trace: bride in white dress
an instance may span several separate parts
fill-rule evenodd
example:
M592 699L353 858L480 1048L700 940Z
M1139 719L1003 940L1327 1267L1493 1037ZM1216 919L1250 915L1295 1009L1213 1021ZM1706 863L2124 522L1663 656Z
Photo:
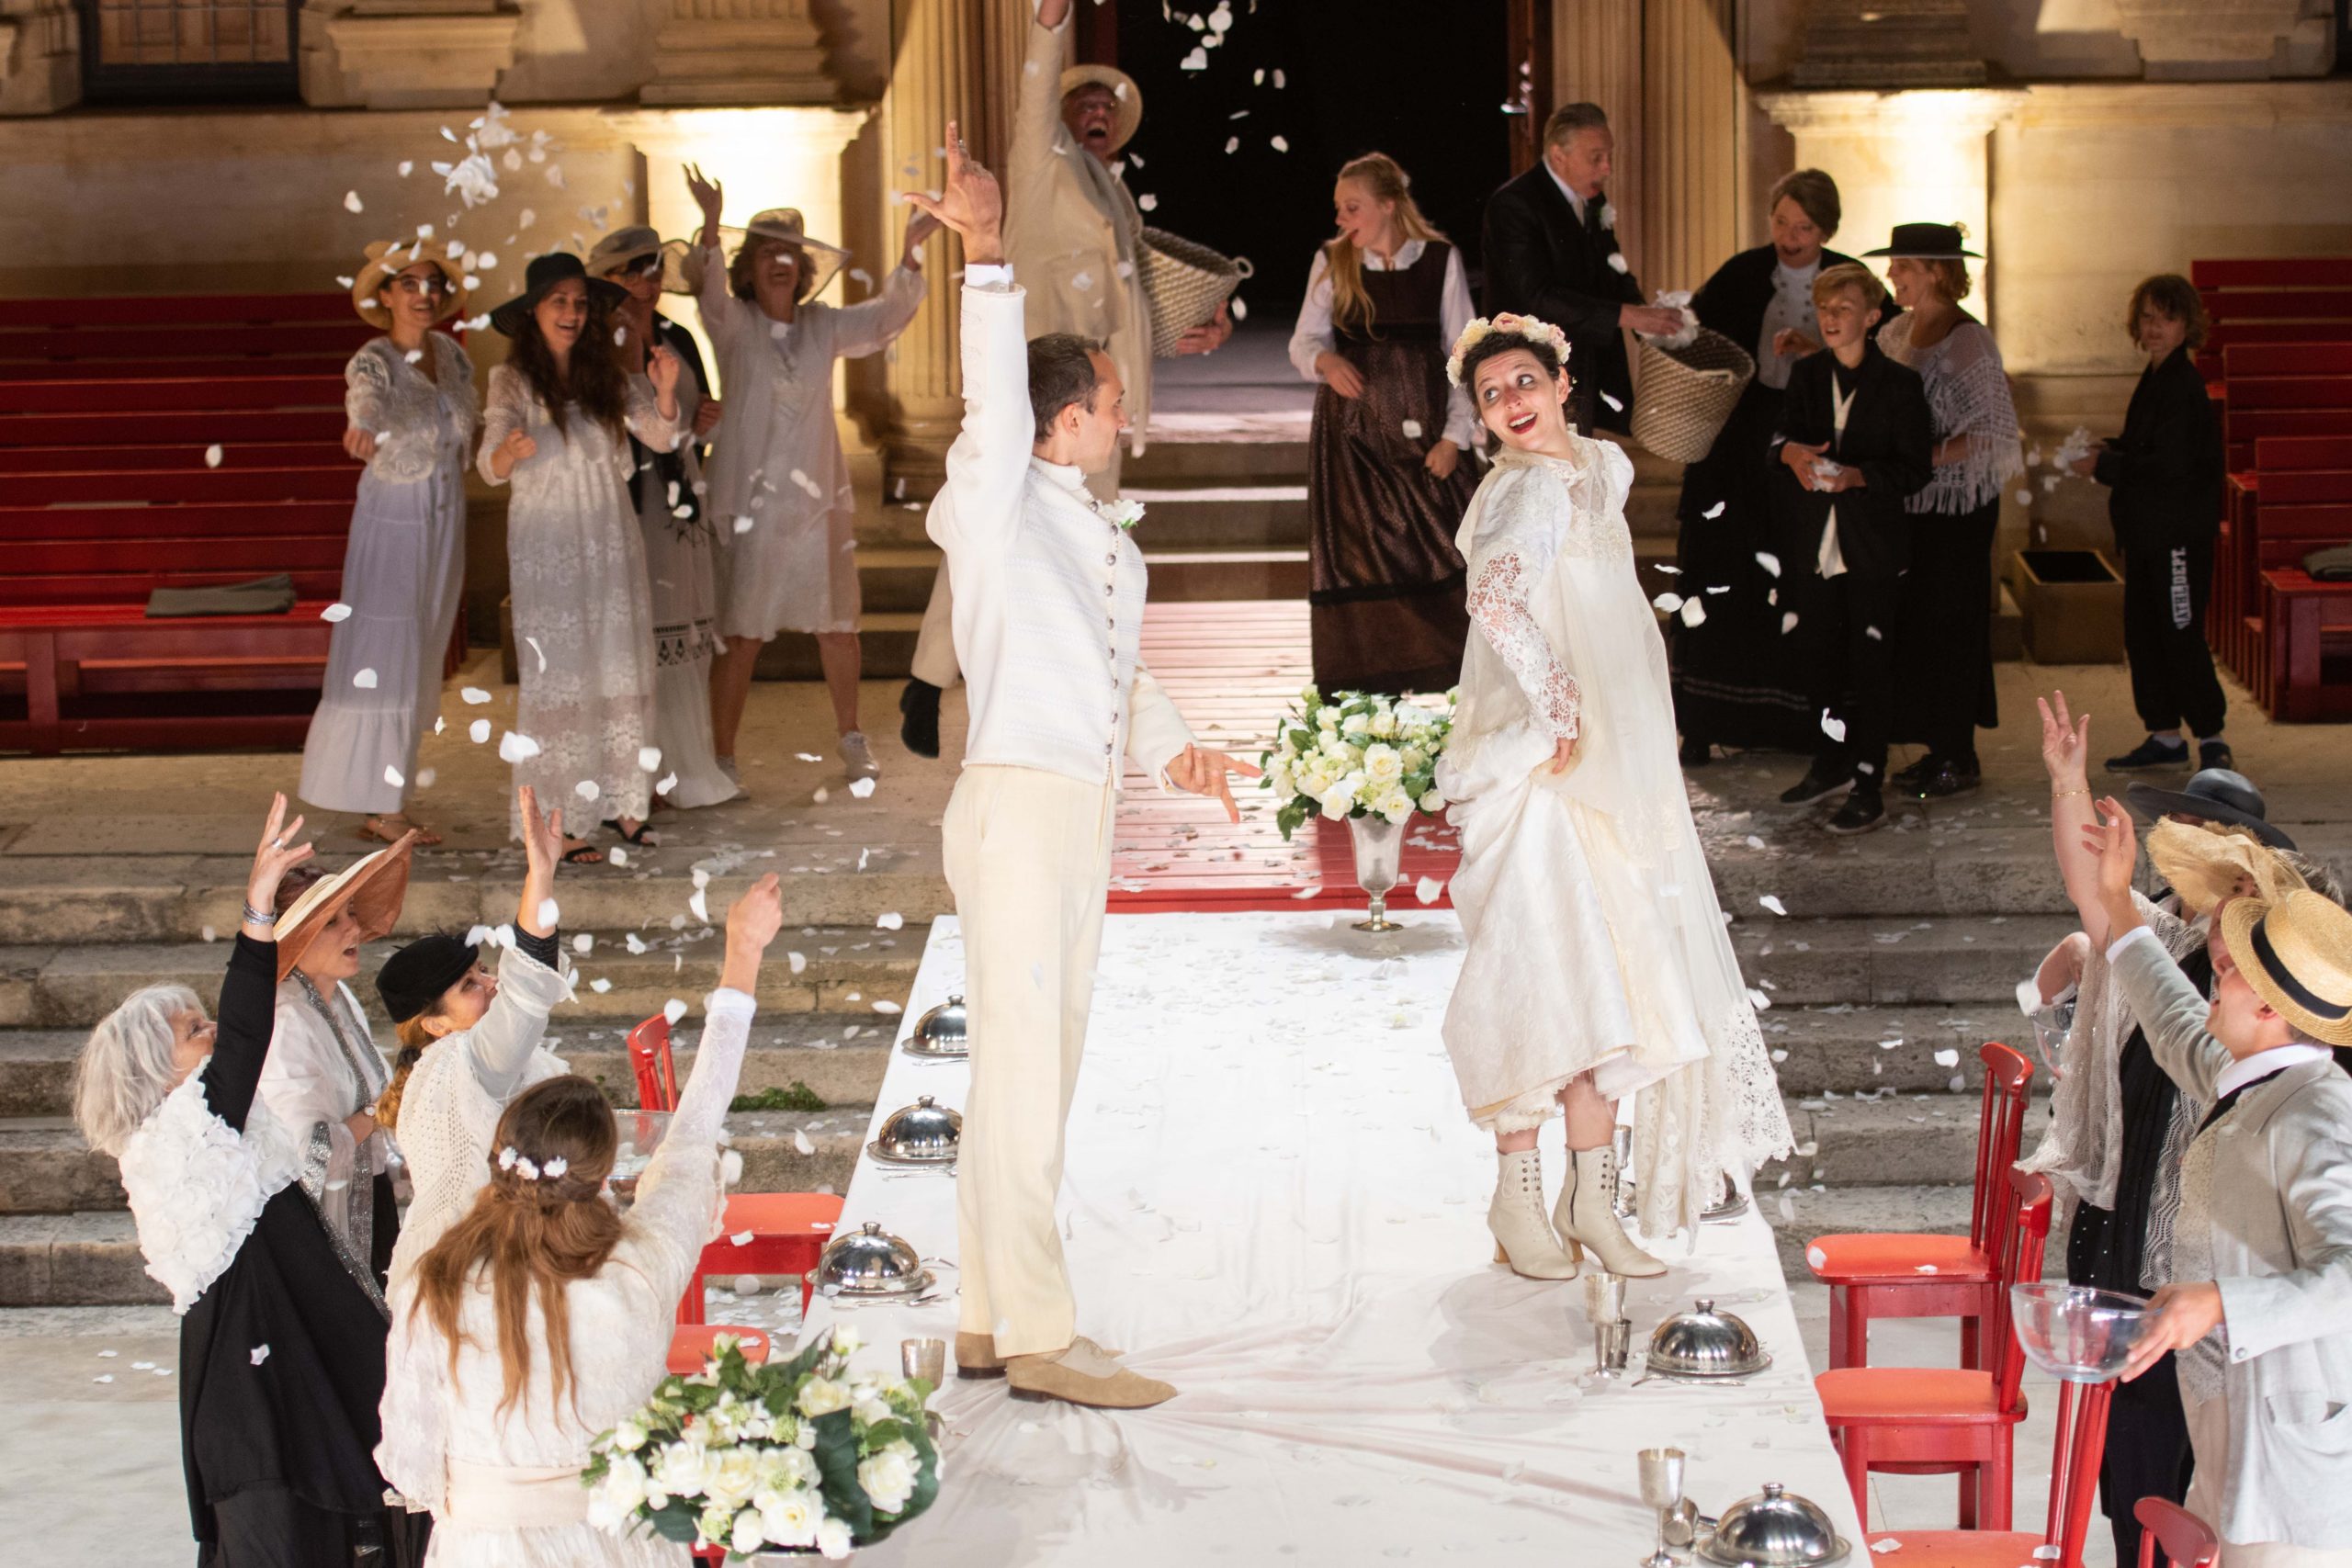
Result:
M1466 648L1454 731L1438 773L1464 848L1452 892L1470 944L1442 1032L1473 1120L1495 1134L1501 1168L1489 1218L1501 1260L1531 1278L1573 1278L1581 1249L1615 1275L1659 1275L1666 1268L1626 1237L1613 1213L1618 1176L1612 1145L1618 1101L1633 1096L1637 1221L1651 1237L1693 1224L1728 1175L1744 1189L1756 1166L1792 1145L1784 1108L1718 907L1680 775L1665 647L1636 573L1623 505L1634 470L1620 446L1577 434L1567 422L1566 341L1552 325L1508 314L1471 323L1448 368L1502 446L1461 525L1473 634ZM1545 1215L1536 1132L1555 1113L1565 1115L1570 1162L1555 1210Z

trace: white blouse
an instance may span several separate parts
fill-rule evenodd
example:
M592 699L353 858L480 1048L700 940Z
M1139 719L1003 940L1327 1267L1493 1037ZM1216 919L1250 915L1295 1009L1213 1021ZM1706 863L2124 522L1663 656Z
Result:
M1323 378L1315 363L1319 355L1337 347L1333 323L1333 286L1329 276L1327 251L1319 247L1312 262L1306 293L1288 349L1290 359L1305 379L1319 383ZM1453 345L1476 315L1459 247L1450 249L1441 299L1441 356L1451 355ZM1443 437L1467 452L1476 441L1480 425L1467 388L1451 388ZM1415 238L1400 247L1393 259L1385 260L1374 253L1362 252L1362 264L1370 271L1405 271L1419 263L1428 243Z

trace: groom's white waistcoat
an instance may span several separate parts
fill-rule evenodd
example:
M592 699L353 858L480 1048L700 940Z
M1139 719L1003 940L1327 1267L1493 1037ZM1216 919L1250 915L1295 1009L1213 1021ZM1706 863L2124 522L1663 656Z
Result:
M962 294L962 355L967 417L946 460L946 480L927 514L927 532L945 552L954 594L954 637L967 686L969 721L964 764L1023 766L1117 788L1123 752L1157 776L1193 739L1173 704L1140 663L1138 650L1148 578L1142 555L1127 533L1097 514L1078 469L1032 457L1035 424L1029 401L1023 291L1012 283L1010 267L968 266Z

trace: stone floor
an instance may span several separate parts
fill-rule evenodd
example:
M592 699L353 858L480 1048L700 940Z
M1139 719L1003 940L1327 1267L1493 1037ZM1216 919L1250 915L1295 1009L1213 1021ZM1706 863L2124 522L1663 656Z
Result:
M185 1562L191 1555L178 1454L176 1322L164 1307L0 1310L0 1400L12 1417L0 1425L0 1518L7 1521L11 1562L66 1562L88 1551L99 1518L113 1562L138 1568ZM2032 1413L2020 1434L2015 1477L2015 1529L2039 1529L2046 1513L2054 1384L2033 1373L2027 1383ZM1948 1478L1880 1477L1873 1482L1870 1526L1888 1529L1951 1528L1954 1483ZM1883 1364L1951 1364L1957 1342L1950 1322L1897 1319L1874 1330L1874 1352ZM711 1316L788 1334L798 1323L797 1296L771 1289L745 1298L714 1291ZM1826 1292L1807 1280L1793 1288L1809 1358L1817 1369L1826 1363ZM2103 1524L2094 1524L2086 1556L2086 1568L2113 1568L2113 1551ZM1701 1498L1702 1506L1713 1513L1732 1499Z

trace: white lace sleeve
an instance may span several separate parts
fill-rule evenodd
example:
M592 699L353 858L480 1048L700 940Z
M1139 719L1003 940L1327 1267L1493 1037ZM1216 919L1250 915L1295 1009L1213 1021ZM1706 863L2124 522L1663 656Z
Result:
M392 1298L385 1385L379 1406L381 1438L373 1454L379 1472L413 1512L426 1512L446 1503L448 1454L448 1416L451 1406L447 1342L433 1328L429 1316L418 1311L413 1291L398 1290Z
M492 485L503 485L512 478L497 476L492 468L491 458L511 432L527 428L530 422L530 400L526 386L521 375L511 367L502 364L492 370L477 465L482 479Z
M345 411L350 426L381 435L389 431L391 367L372 341L353 355L346 367Z
M1933 417L1933 432L1946 459L1936 464L1928 485L1906 501L1909 512L1965 513L1997 498L2007 483L2025 469L2019 423L1997 344L1990 331L1973 321L1963 321L1938 344L1923 351L1911 348L1908 315L1882 328L1881 344L1890 355L1921 372Z
M628 377L626 407L626 422L630 434L650 449L659 452L672 451L687 427L684 400L680 398L678 418L666 420L659 412L659 396L649 377L639 375ZM691 385L691 372L681 367L681 385Z
M1529 598L1551 564L1557 544L1546 529L1527 527L1512 515L1526 509L1529 487L1521 484L1521 496L1498 495L1496 511L1501 517L1494 547L1478 550L1467 598L1469 617L1519 682L1537 724L1555 739L1574 738L1579 730L1580 695L1577 683L1561 663L1529 606Z
M683 1293L702 1247L712 1235L719 1195L718 1136L736 1089L755 1003L743 993L721 987L706 999L706 1020L692 1068L665 1137L640 1179L630 1217L634 1259L655 1286L658 1299L671 1302Z

